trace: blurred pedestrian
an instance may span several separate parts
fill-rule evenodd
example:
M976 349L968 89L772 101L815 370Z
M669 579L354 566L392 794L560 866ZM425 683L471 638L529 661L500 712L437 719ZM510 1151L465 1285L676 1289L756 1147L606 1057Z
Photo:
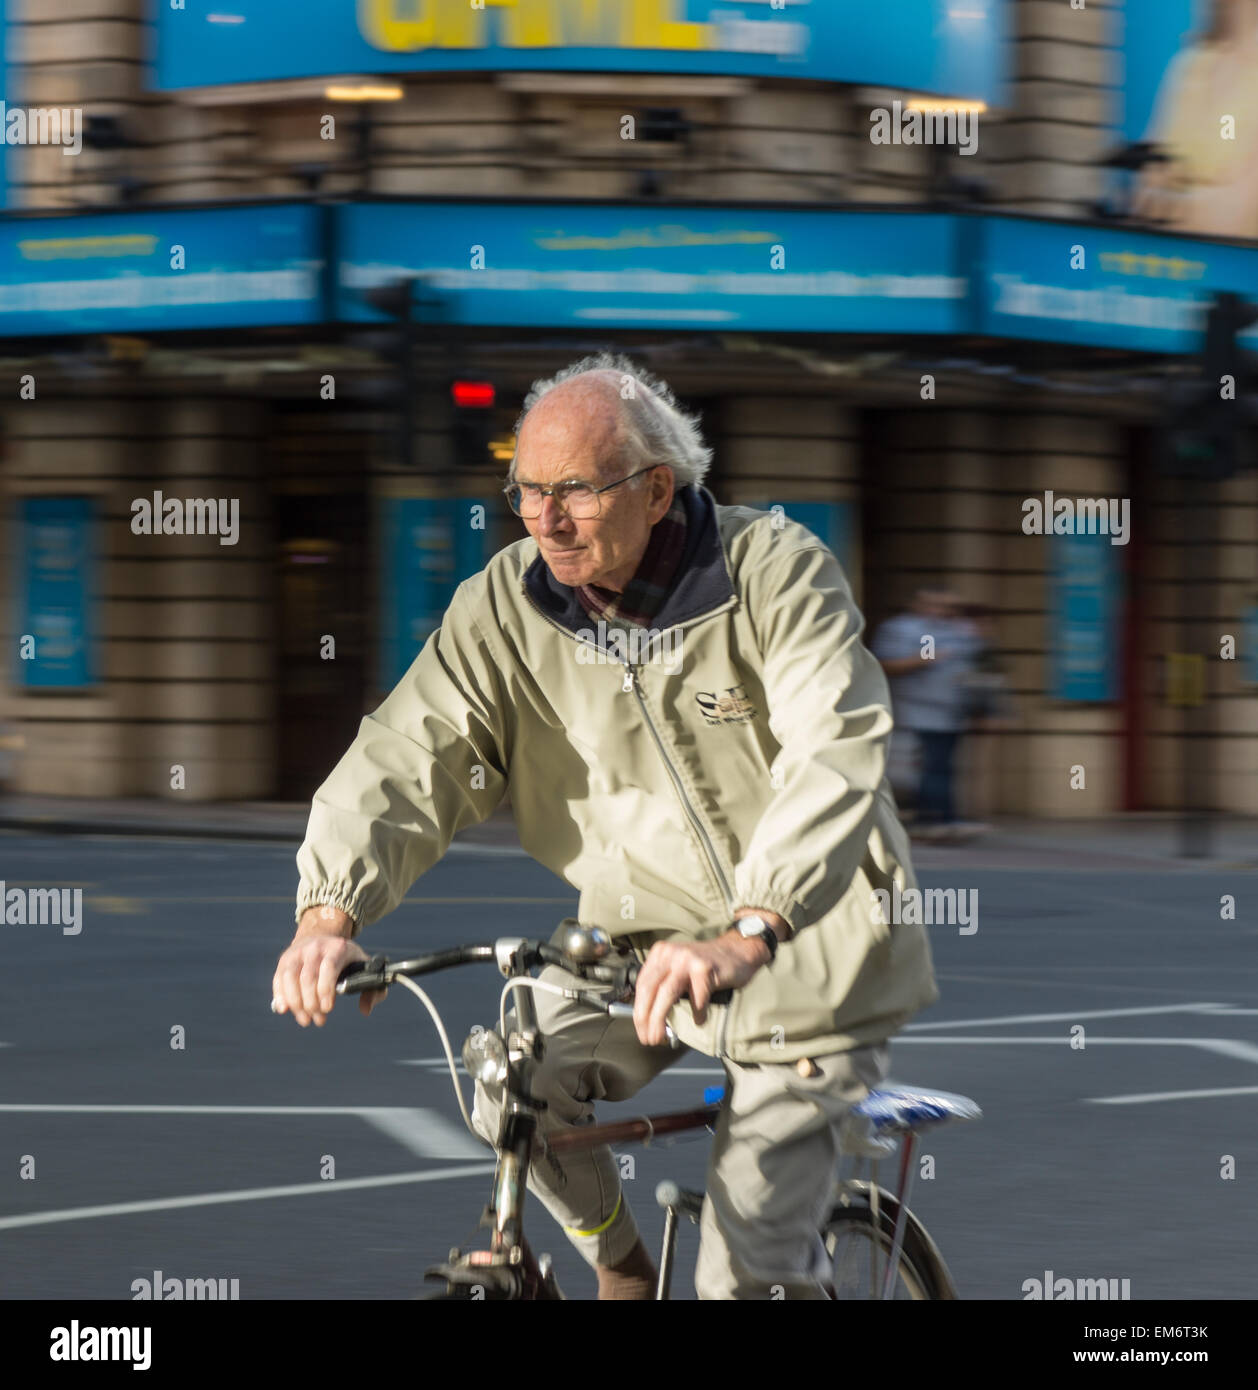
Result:
M968 723L982 729L1005 728L1013 717L1013 706L1004 665L996 646L995 610L983 604L965 603L958 605L958 619L970 629L974 645L966 680L967 694L966 707Z
M929 840L959 840L980 832L988 827L959 820L956 810L955 771L958 746L970 720L972 695L971 678L983 640L976 626L961 616L958 596L941 587L919 589L908 611L882 624L871 647L891 682L893 716L897 729L912 731L919 750L919 772L914 836Z
M997 648L996 610L984 604L966 603L960 605L960 618L971 626L975 647L966 681L967 692L966 707L968 732L991 736L1013 726L1014 710L1005 664ZM994 800L994 787L999 775L998 743L987 736L969 740L968 756L962 762L964 783L960 801L967 812L976 817L974 821L961 823L971 827L971 834L987 828L978 819Z

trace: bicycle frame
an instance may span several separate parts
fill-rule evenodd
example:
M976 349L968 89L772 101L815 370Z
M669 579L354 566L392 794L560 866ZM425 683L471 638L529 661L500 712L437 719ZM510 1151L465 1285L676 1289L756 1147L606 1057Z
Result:
M521 1297L558 1296L543 1292L550 1282L550 1269L541 1267L522 1237L522 1217L533 1138L542 1104L529 1093L528 1076L545 1043L538 1032L530 989L513 990L519 1012L519 996L524 996L524 1013L516 1012L523 1025L512 1038L532 1037L530 1056L509 1067L504 1096L504 1118L490 1203L483 1219L492 1221L490 1263L463 1266L483 1273L488 1268L518 1268ZM654 1138L714 1127L721 1111L719 1103L697 1108L587 1126L542 1140L542 1158L589 1151L604 1145L632 1143L650 1144ZM895 1233L879 1296L889 1300L899 1266L908 1212L908 1196L913 1174L912 1158L918 1136L910 1131L904 1135L896 1194L892 1194L871 1181L839 1180L836 1187L867 1199L877 1220L881 1206L895 1219ZM655 1300L666 1301L670 1295L680 1211L687 1210L692 1220L699 1219L678 1189L679 1201L667 1203Z
M516 1025L506 1038L482 1030L480 1036L497 1040L494 1050L485 1052L493 1078L503 1086L503 1102L490 1201L482 1214L481 1225L490 1229L489 1251L451 1251L448 1262L429 1268L427 1275L445 1278L450 1286L491 1286L498 1296L509 1299L561 1298L547 1257L537 1261L523 1236L523 1210L530 1164L608 1145L639 1142L705 1128L712 1129L722 1109L719 1104L579 1128L543 1139L534 1155L540 1114L547 1104L532 1093L530 1082L535 1067L543 1060L546 1042L540 1031L531 984L516 983L529 977L534 964L577 962L590 968L590 977L623 989L626 977L611 966L600 969L578 955L517 938L505 938L491 945L455 948L392 966L380 956L353 971L354 992L470 961L496 959L514 1002ZM887 1299L894 1284L909 1214L906 1202L917 1135L908 1129L901 1158L899 1188L894 1197L875 1183L837 1180L836 1195L854 1193L870 1204L876 1224L881 1205L894 1220L894 1236L880 1295ZM667 1198L656 1193L666 1212L656 1299L667 1300L670 1289L679 1212L698 1222L702 1208L702 1195L677 1189ZM578 991L571 995L610 1013L628 1009L613 996L594 999ZM350 988L343 977L338 992ZM464 1061L471 1068L465 1044Z

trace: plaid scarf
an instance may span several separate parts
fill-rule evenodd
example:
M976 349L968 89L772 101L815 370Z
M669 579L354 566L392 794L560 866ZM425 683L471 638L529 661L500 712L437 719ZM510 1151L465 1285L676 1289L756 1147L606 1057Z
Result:
M662 605L676 576L685 547L687 521L680 490L676 490L669 510L653 527L640 564L621 594L597 586L587 585L575 588L579 600L591 619L629 626L648 626Z

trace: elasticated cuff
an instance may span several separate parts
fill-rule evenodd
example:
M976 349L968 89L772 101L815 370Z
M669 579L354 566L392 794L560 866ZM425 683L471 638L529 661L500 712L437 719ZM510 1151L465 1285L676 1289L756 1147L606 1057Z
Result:
M361 933L364 917L364 910L360 897L347 888L333 885L303 887L299 892L295 912L295 920L299 924L304 913L311 907L330 906L338 909L350 917L354 924L351 939Z

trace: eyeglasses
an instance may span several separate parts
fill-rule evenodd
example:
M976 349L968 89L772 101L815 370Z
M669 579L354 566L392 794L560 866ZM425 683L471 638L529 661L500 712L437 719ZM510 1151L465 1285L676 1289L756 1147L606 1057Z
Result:
M579 480L569 480L548 487L532 483L507 485L503 491L513 512L525 519L535 519L541 515L544 497L552 496L562 511L572 519L587 519L601 515L601 494L620 486L631 479L662 465L649 466L600 488Z

